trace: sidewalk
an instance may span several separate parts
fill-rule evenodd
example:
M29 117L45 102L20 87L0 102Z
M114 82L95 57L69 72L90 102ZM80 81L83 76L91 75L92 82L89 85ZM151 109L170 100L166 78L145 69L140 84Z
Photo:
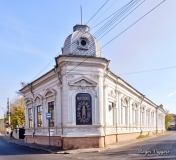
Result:
M24 140L22 139L15 139L12 137L8 138L10 137L1 136L1 138L5 140L9 143L13 143L14 144L23 146L36 149L41 150L54 154L66 154L83 153L88 153L99 152L104 151L108 149L113 149L118 148L131 144L143 141L148 139L155 138L155 137L167 134L171 134L173 132L165 132L165 133L157 135L154 135L148 138L139 139L135 139L121 142L116 143L108 146L104 148L92 148L80 149L68 150L64 150L61 148L53 146L49 146L37 144L33 143L33 144L28 143L24 143Z

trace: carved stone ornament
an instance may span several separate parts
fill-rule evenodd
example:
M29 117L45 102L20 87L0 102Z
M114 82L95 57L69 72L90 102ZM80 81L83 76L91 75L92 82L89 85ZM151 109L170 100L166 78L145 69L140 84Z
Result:
M113 98L117 97L116 96L116 95L112 89L108 94L108 96L112 97Z
M135 101L132 103L133 109L137 110L139 105L139 103Z
M87 84L85 80L81 80L81 88L84 89L86 88Z
M127 97L123 97L125 98L122 98L122 105L125 107L129 106L128 105L128 101Z

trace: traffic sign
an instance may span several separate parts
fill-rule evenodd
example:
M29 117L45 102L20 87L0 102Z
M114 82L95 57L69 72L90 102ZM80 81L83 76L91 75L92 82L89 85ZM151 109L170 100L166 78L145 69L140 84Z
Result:
M46 113L46 119L49 120L51 119L51 113Z

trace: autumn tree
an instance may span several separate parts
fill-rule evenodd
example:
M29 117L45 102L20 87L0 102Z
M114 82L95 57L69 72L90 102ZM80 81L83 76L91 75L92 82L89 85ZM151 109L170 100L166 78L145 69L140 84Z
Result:
M10 107L10 111L11 115L10 113L11 119L11 127L12 129L16 128L17 125L24 126L25 124L25 110L24 106L25 102L23 97L19 97L17 98L13 101L11 102Z
M165 123L166 129L168 129L170 125L170 122L174 120L174 118L172 114L170 114L168 110L166 110Z

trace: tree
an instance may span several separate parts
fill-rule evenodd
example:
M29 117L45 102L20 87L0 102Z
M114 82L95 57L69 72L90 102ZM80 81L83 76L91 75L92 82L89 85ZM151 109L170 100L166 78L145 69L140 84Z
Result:
M10 107L10 111L11 123L11 127L12 129L16 128L17 125L24 126L25 124L25 108L24 106L25 102L23 97L20 97L16 98L12 103L11 101Z
M168 129L170 125L170 122L174 120L174 118L172 114L170 114L168 110L166 110L165 123L166 129Z

